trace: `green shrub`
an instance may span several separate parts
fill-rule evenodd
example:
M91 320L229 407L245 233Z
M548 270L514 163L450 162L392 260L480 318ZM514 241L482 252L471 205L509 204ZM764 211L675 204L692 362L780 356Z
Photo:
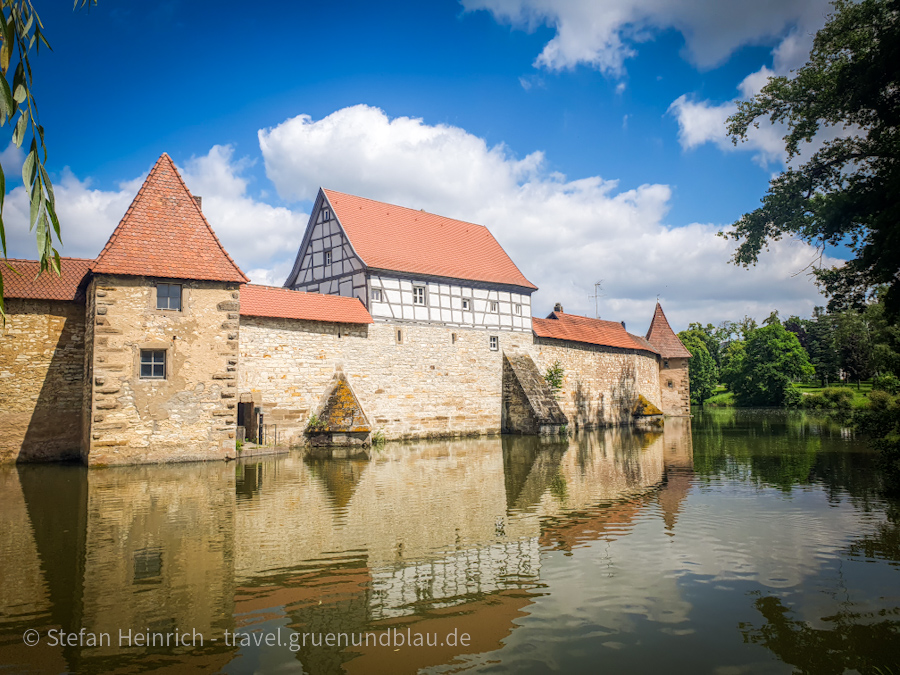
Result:
M825 397L820 393L803 396L803 407L810 409L821 409L830 407L829 403Z
M896 394L900 393L900 378L891 373L887 373L878 377L874 378L872 386L873 391L882 391L891 394Z
M822 395L828 403L827 407L842 409L850 409L854 396L853 391L847 388L835 387L830 387L822 390Z
M789 385L785 387L784 396L784 401L783 403L785 407L795 408L803 406L804 402L804 397L802 393L791 385Z

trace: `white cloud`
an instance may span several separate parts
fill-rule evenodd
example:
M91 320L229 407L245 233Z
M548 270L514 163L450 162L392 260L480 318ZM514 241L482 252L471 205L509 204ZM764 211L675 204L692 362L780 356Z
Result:
M721 63L739 47L778 37L789 31L800 42L808 32L821 26L830 6L829 0L762 0L758 2L739 0L460 0L466 11L487 10L499 21L530 32L542 25L550 26L557 32L534 62L534 66L551 70L560 70L584 64L612 75L621 74L625 60L634 55L638 44L667 29L677 30L684 36L686 57L697 67L709 68ZM783 58L790 61L791 51L786 45Z
M758 267L748 271L730 264L731 243L715 235L720 227L701 223L675 229L664 224L672 193L668 185L644 185L628 190L598 176L575 180L545 170L538 151L519 161L503 146L489 147L484 140L456 127L426 124L422 120L404 117L391 120L379 109L359 105L340 110L319 121L301 115L259 133L267 173L284 199L311 200L319 185L487 225L526 276L542 289L535 294L536 314L544 314L559 300L568 311L593 315L593 282L604 279L603 317L626 321L630 330L646 330L657 294L676 328L693 321L720 321L750 314L763 319L775 307L783 314L806 314L823 301L807 277L793 275L812 261L815 252L804 244L786 241L775 243Z

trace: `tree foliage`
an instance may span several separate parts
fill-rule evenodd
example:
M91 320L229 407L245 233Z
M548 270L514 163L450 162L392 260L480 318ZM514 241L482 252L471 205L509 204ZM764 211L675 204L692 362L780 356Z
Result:
M743 355L729 363L729 386L735 394L738 404L744 406L779 406L784 403L786 390L793 381L813 377L814 371L807 356L795 334L788 331L778 322L752 331L743 345Z
M692 356L689 362L689 376L691 404L700 405L711 396L718 381L718 374L715 362L707 347L705 335L702 331L695 330L681 331L678 336L682 343Z
M743 216L725 236L740 241L733 260L745 266L755 264L762 250L772 241L793 235L818 247L848 245L855 256L842 267L815 271L830 298L830 310L860 307L870 290L878 284L888 284L887 309L894 315L900 308L900 96L900 0L834 0L834 12L815 38L808 62L790 77L772 77L755 98L738 103L738 110L728 121L728 131L735 143L746 139L749 128L764 118L786 125L785 148L790 162L825 128L836 127L843 131L840 137L827 141L800 166L792 166L772 180L759 208Z

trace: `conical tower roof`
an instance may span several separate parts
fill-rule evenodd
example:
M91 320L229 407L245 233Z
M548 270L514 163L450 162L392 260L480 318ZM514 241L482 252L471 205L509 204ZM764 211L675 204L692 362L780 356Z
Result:
M154 166L122 219L91 268L94 273L232 282L243 283L249 281L222 246L178 172L168 154L163 153Z
M665 358L690 358L691 354L685 347L671 328L659 303L657 302L654 315L645 339Z

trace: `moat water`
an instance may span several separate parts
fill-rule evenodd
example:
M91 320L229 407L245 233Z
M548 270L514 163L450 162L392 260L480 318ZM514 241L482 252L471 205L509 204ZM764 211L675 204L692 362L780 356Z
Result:
M882 499L874 454L844 428L801 412L720 410L698 412L691 421L670 420L662 432L639 433L621 429L581 434L562 443L519 437L387 445L367 460L307 460L291 455L227 463L87 470L78 466L0 466L0 672L449 673L467 672L562 673L900 673L900 505Z

